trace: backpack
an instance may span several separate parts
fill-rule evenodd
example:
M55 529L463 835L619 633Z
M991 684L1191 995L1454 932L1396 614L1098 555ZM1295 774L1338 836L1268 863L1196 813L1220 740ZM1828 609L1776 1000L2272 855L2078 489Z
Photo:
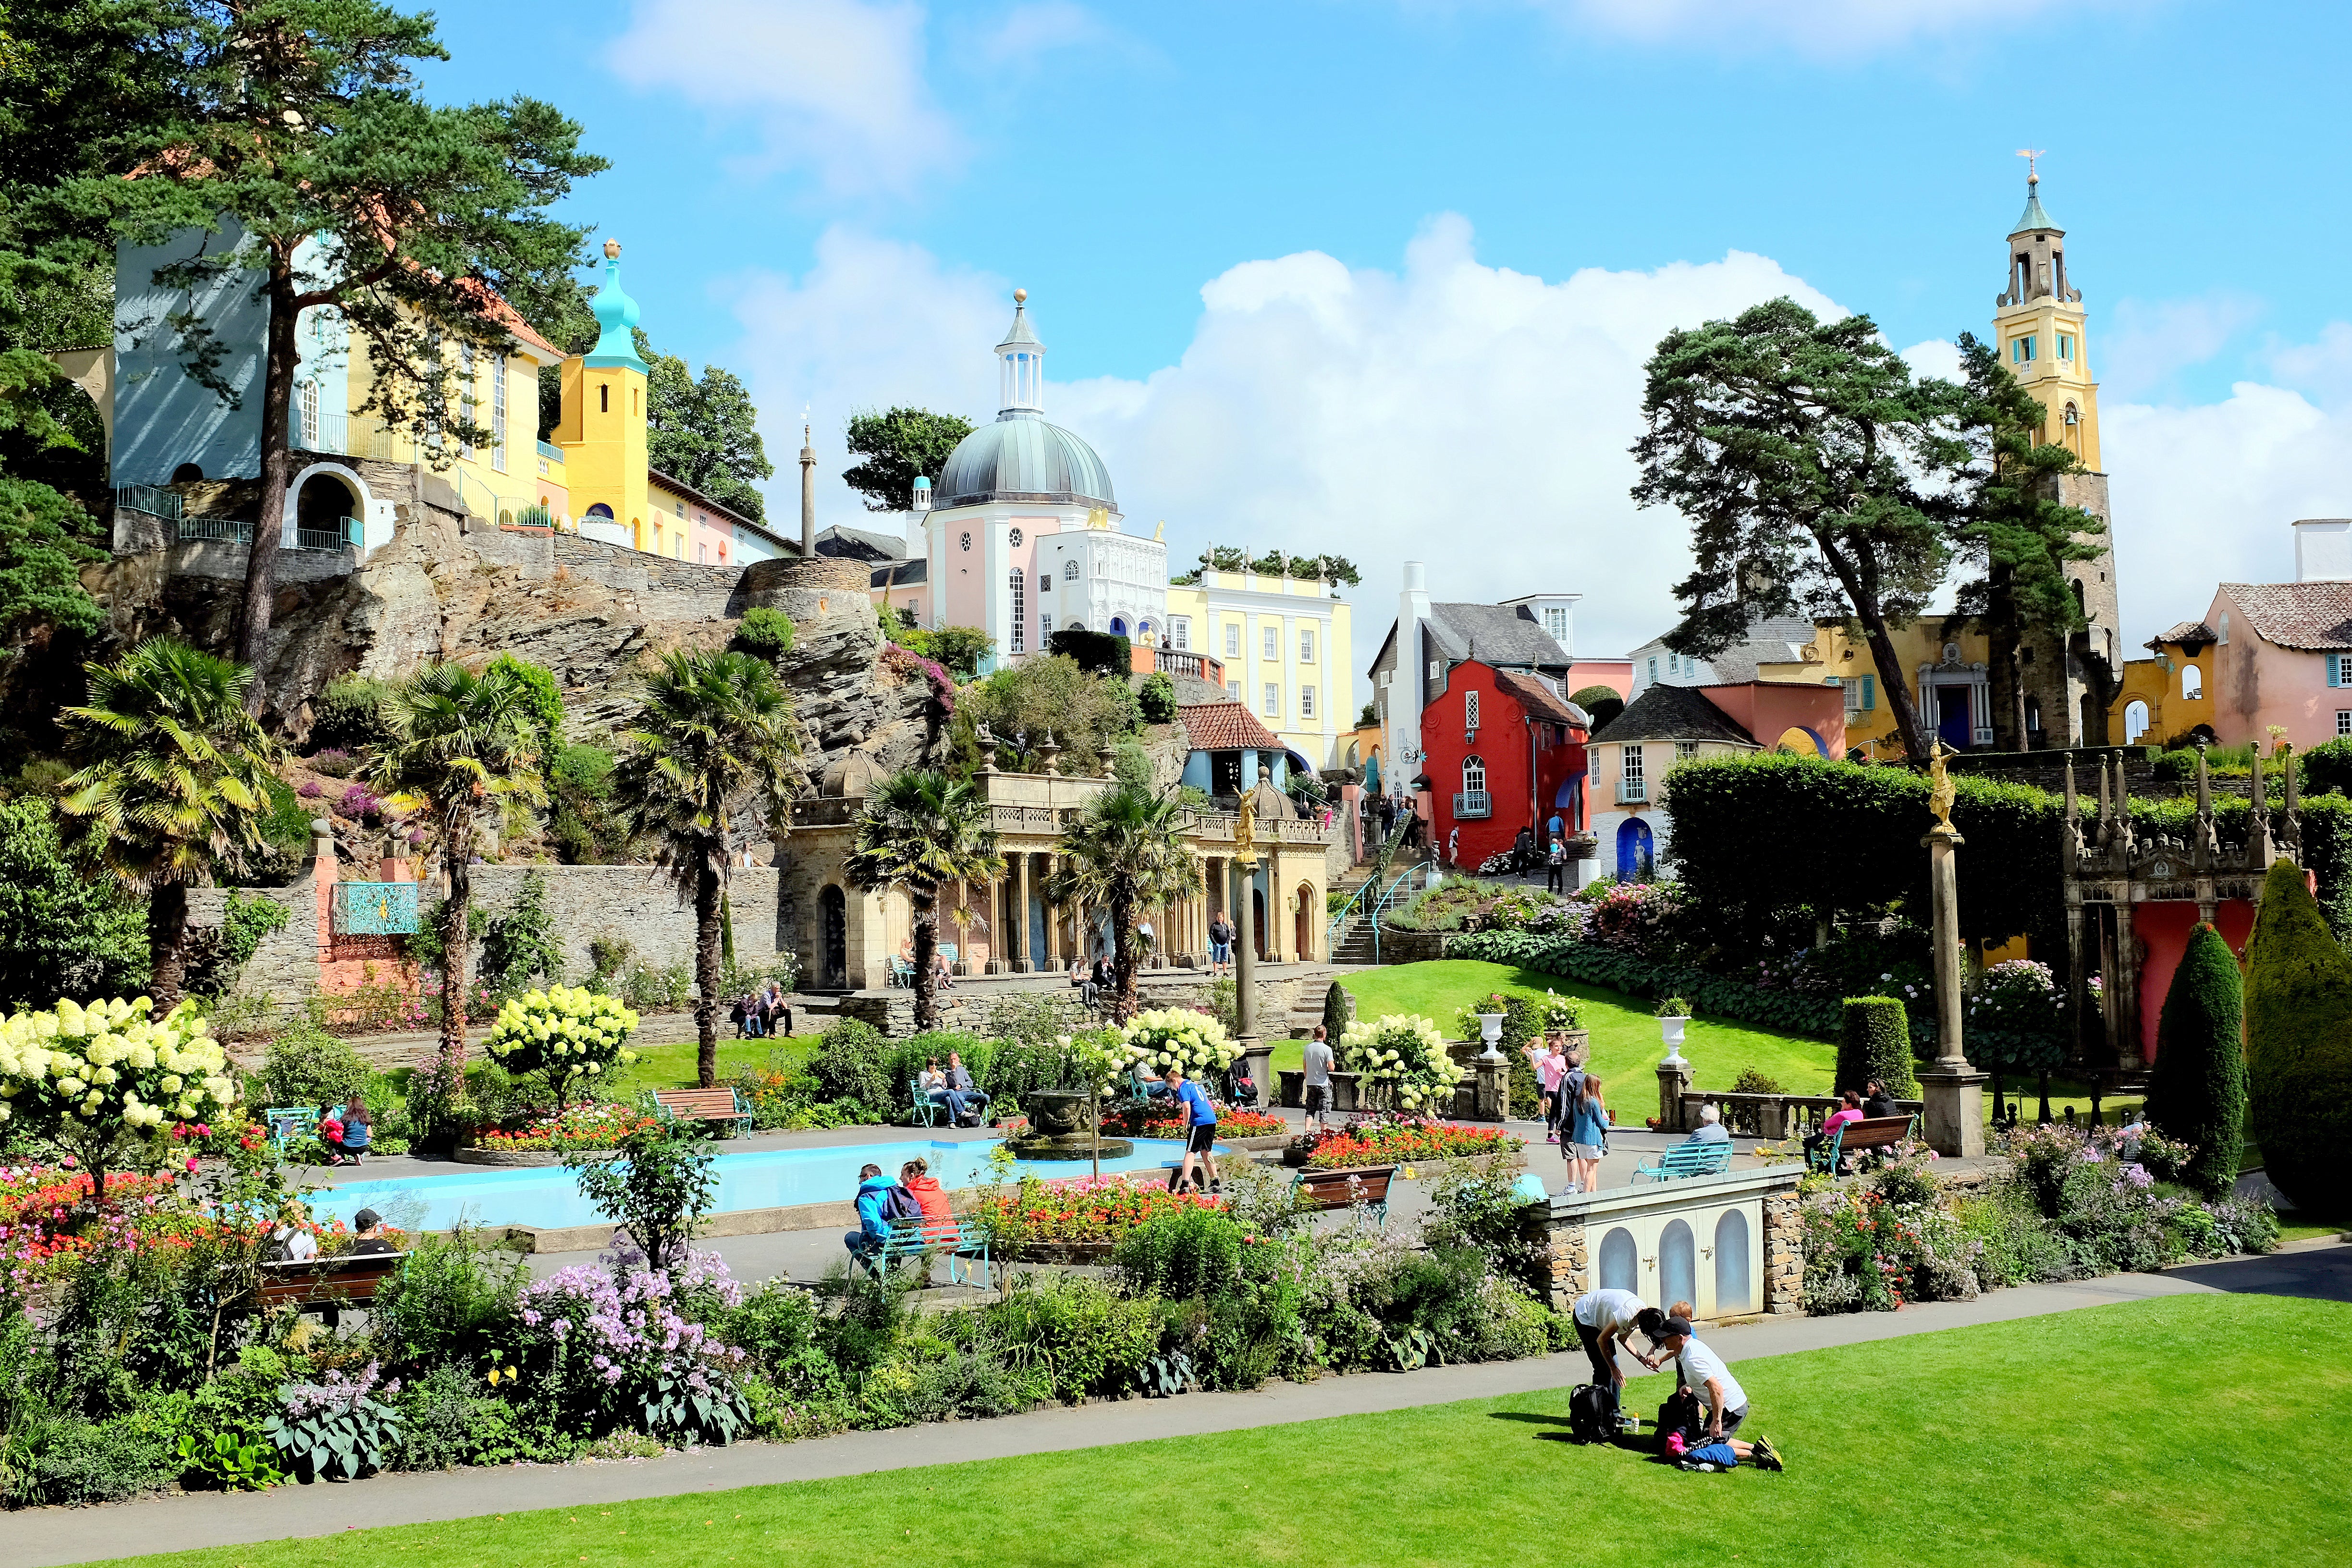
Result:
M902 1184L894 1184L885 1194L882 1207L884 1220L888 1221L902 1219L919 1219L923 1217L920 1205L909 1189Z
M1663 1449L1670 1434L1680 1432L1688 1439L1699 1431L1705 1413L1697 1395L1687 1387L1676 1390L1660 1408L1657 1418L1659 1442Z
M1617 1431L1616 1405L1612 1390L1595 1384L1578 1385L1571 1393L1570 1413L1570 1430L1571 1440L1584 1444L1610 1442Z

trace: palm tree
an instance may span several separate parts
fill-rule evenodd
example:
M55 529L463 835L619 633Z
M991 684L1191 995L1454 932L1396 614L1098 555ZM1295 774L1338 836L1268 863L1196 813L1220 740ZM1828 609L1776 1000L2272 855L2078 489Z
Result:
M1137 1012L1137 950L1135 929L1139 910L1166 905L1202 891L1201 868L1181 837L1192 817L1171 792L1163 795L1139 784L1122 784L1097 796L1061 838L1066 865L1049 880L1049 895L1058 902L1078 901L1108 909L1113 927L1117 1016L1124 1022Z
M913 958L917 1030L940 1026L933 965L937 944L938 905L942 888L952 889L958 919L968 918L964 894L969 883L993 881L1005 868L984 795L971 785L936 770L907 769L874 785L856 824L853 851L845 861L845 873L865 892L901 887L908 894L913 912Z
M768 814L778 839L789 829L788 815L782 807L800 749L790 695L767 661L733 652L671 650L639 676L643 703L624 737L629 751L614 772L625 831L654 840L656 858L693 903L697 924L698 1083L706 1089L716 1085L723 902L730 868L731 807L757 789L772 804Z
M142 642L112 666L88 665L89 701L61 712L87 764L67 781L63 810L83 820L81 839L96 845L101 862L121 882L149 895L150 993L159 1016L182 1000L188 887L222 869L240 868L246 852L258 847L270 797L268 785L280 751L245 708L253 676L248 667L198 651L173 638L158 636Z
M540 772L542 732L534 716L528 689L496 668L479 676L455 663L428 662L394 689L383 708L389 739L375 751L369 771L372 783L394 804L422 810L429 816L438 840L448 886L441 914L444 983L441 1033L442 1068L462 1083L466 1042L466 997L471 863L481 814L508 797L534 805L544 798Z

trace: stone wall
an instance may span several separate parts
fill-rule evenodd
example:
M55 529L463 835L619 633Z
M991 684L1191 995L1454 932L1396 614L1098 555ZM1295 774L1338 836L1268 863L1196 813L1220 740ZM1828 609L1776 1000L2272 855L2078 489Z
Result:
M992 978L986 984L961 986L940 994L943 1028L978 1032L984 1030L999 1000L1014 992L1041 993L1068 1001L1071 1026L1083 1026L1088 1018L1076 1005L1076 991L1056 976ZM909 989L853 993L838 999L839 1014L870 1024L887 1037L903 1037L914 1034L914 993ZM1294 973L1259 980L1256 988L1261 1000L1260 1030L1267 1037L1279 1037L1303 986L1319 995L1328 970L1299 968ZM1213 980L1203 971L1147 971L1139 977L1139 1001L1145 1009L1206 1005Z
M1552 1198L1548 1220L1552 1304L1563 1310L1601 1282L1601 1240L1620 1226L1637 1233L1635 1290L1654 1305L1666 1305L1659 1278L1657 1237L1679 1218L1693 1230L1696 1247L1713 1247L1717 1220L1728 1209L1743 1213L1760 1252L1761 1298L1745 1311L1783 1315L1802 1312L1801 1215L1796 1189L1802 1171L1792 1163L1587 1194L1561 1194ZM1706 1269L1710 1253L1696 1253L1698 1310L1707 1318L1715 1284Z
M1764 1279L1765 1311L1772 1315L1792 1315L1803 1313L1803 1231L1801 1198L1793 1188L1768 1194L1764 1202Z

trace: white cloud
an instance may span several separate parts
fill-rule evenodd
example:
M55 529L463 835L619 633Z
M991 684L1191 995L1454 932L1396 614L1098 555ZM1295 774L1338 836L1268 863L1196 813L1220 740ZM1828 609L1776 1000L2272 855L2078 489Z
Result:
M2252 296L2219 289L2200 297L2150 302L2126 299L2116 303L2108 324L2092 347L2102 356L2094 364L2106 396L2148 400L2162 395L2177 372L2211 361L2239 331L2260 318L2263 304Z
M1923 40L1962 41L2012 30L2058 11L2085 9L2084 0L1507 0L1542 12L1580 30L1608 34L1646 44L1696 44L1711 49L1778 46L1813 57L1850 58ZM2169 0L2089 0L2089 7L2106 12L2148 11Z
M1068 0L1035 0L1012 7L1001 19L975 33L973 53L982 63L999 68L1030 67L1055 50L1110 42L1114 35L1097 16Z
M809 168L833 192L907 191L929 173L956 164L962 153L962 140L924 79L925 10L915 3L863 3L859 0L637 0L629 26L606 52L609 67L629 85L755 128L759 163Z

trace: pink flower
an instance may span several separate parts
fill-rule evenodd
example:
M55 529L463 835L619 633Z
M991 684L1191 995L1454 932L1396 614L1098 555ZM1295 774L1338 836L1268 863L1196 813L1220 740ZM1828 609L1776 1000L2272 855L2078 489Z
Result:
M190 1172L194 1172L198 1167L198 1160L192 1155L185 1159L185 1168Z

